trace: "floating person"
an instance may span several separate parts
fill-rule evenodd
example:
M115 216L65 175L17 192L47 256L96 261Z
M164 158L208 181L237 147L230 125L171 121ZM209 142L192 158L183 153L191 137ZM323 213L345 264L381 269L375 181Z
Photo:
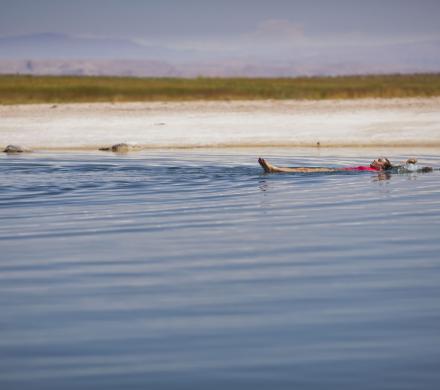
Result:
M382 157L374 160L367 166L358 166L337 168L325 167L278 167L271 164L261 157L257 160L266 173L321 173L336 172L359 171L386 172L406 173L411 172L430 172L434 169L431 167L419 167L417 164L417 160L413 158L407 160L404 165L393 165L388 158Z

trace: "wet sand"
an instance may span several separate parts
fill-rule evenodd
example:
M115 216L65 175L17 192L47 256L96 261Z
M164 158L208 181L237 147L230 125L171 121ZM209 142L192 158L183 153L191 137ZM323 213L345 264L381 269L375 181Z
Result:
M440 98L412 98L408 99L376 99L305 101L277 101L189 102L114 103L20 105L0 106L0 148L12 143L36 150L73 150L77 149L92 150L104 146L123 142L137 145L141 148L168 148L269 146L288 147L292 146L351 147L440 147Z

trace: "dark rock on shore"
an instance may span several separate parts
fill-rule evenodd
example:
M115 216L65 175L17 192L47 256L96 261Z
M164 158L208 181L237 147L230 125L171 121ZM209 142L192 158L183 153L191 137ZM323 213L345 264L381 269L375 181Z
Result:
M13 154L17 153L21 153L30 152L30 150L27 150L18 145L9 145L2 151L5 153Z
M99 148L100 151L108 151L120 153L124 153L135 150L139 150L139 147L131 145L124 143L121 143L113 145L109 147L107 147Z

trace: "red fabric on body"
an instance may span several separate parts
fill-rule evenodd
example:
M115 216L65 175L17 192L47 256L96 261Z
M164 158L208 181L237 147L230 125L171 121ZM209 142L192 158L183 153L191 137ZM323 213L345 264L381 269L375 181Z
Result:
M380 171L378 170L380 169L369 166L359 166L355 167L351 167L343 168L343 170L352 171Z

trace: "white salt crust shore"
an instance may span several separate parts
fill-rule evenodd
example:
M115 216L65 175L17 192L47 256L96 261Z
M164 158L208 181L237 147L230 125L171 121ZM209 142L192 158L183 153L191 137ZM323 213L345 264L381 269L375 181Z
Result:
M276 146L280 147L303 146L342 147L364 147L373 146L440 147L440 98L413 98L409 99L376 99L317 101L222 101L122 103L11 105L0 106L0 148L10 144L17 144L33 150L90 150L122 142L135 144L142 148L246 147Z

